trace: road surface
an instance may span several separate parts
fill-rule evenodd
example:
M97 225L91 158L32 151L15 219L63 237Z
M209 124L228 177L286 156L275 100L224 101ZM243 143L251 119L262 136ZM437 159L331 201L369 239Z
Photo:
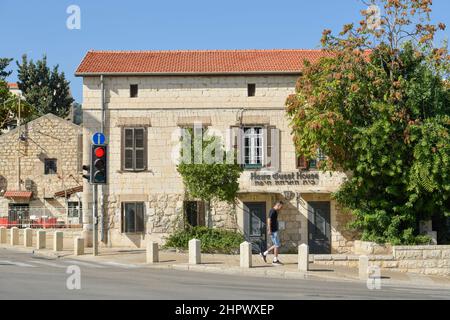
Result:
M433 289L387 286L382 286L381 290L369 290L364 283L311 280L289 280L260 278L169 270L152 269L137 265L119 264L112 262L89 262L70 259L48 259L21 252L0 249L0 299L161 299L177 300L182 299L204 300L213 299L225 300L282 299L306 300L313 299L450 299L450 289ZM80 271L81 289L68 290L67 279L73 275L67 273L67 267L77 265Z

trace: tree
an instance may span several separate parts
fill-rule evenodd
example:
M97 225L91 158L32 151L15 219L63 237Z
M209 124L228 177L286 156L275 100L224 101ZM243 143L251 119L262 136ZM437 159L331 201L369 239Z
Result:
M47 60L46 56L34 63L33 60L28 61L27 56L23 55L21 64L17 62L18 70L18 85L24 96L27 102L35 108L38 115L43 115L49 113L55 114L60 117L65 117L69 114L71 106L74 101L70 93L69 82L66 80L63 72L59 72L58 64L51 69L47 65Z
M16 121L18 117L19 105L19 99L21 99L20 103L21 119L27 121L31 116L33 111L30 105L24 101L18 96L13 95L9 90L7 83L4 80L0 79L0 133L1 135L1 130L5 129L11 124Z
M13 59L7 58L0 58L0 80L5 80L10 74L11 76L12 71L5 71L5 70Z
M430 21L431 0L374 0L364 4L372 6L362 12L364 18L356 28L353 24L345 25L342 32L335 37L330 30L325 30L322 37L325 57L315 64L305 63L305 69L296 86L296 93L287 99L287 111L290 117L298 153L311 158L319 147L328 157L328 161L322 163L323 170L340 170L349 172L349 179L334 196L339 203L354 212L355 220L352 226L360 230L363 239L382 243L403 244L421 243L428 240L419 234L419 221L426 220L444 221L450 214L450 100L449 83L445 80L449 73L449 56L446 46L437 49L433 43L436 31L446 29L444 24L433 25ZM436 225L441 242L448 241L448 227ZM379 19L373 15L380 9Z
M235 201L239 187L238 179L243 171L242 167L235 161L232 163L225 161L230 158L235 160L235 155L224 152L220 137L209 137L206 132L199 134L194 134L194 130L190 129L185 129L183 137L183 146L181 154L181 161L177 168L182 177L187 193L192 197L204 201L206 205L207 217L210 213L210 204L212 200L226 201L232 203Z

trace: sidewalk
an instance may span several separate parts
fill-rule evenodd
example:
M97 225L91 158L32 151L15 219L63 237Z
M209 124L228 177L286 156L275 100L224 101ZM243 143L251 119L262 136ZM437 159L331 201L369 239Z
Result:
M146 254L145 249L115 248L100 248L100 256L93 257L91 248L86 248L86 254L82 256L74 256L72 250L66 250L56 253L49 249L41 250L26 249L22 247L1 246L13 250L27 252L46 257L50 259L68 258L78 260L104 262L113 262L119 264L158 269L166 269L236 275L282 279L300 279L330 281L349 281L365 283L359 280L358 269L334 266L327 266L310 263L310 269L306 274L297 270L297 255L280 255L280 259L285 266L274 266L269 263L265 263L259 255L253 255L253 269L244 269L239 266L240 260L238 255L206 254L202 254L202 265L189 265L188 260L188 254L165 250L160 250L159 255L160 262L155 264L146 264ZM381 286L401 286L427 288L441 288L450 289L450 277L429 276L419 274L403 273L381 270Z

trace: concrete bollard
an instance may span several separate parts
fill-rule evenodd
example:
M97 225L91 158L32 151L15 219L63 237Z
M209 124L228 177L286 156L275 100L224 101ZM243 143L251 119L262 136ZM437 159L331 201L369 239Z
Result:
M309 246L305 244L303 244L298 246L298 270L300 271L307 272L309 269Z
M56 252L64 250L63 249L63 241L64 233L60 231L58 231L54 233L53 250L54 251Z
M36 248L39 249L45 249L46 247L46 231L42 230L38 230L40 231L37 231L37 235Z
M243 268L252 268L252 244L249 242L244 242L240 244L240 267Z
M158 243L157 243L153 241L149 241L147 242L146 259L148 264L151 264L159 262L159 248Z
M197 239L193 239L189 241L189 264L201 264L201 241Z
M7 229L4 227L0 227L0 244L6 244L7 242Z
M84 242L85 242L84 238L78 237L76 237L74 241L74 254L75 256L79 256L84 255Z
M24 230L24 247L32 247L33 237L33 230L31 228L27 228L25 229Z
M12 227L10 230L10 242L11 246L15 246L19 244L19 229L16 227Z
M359 257L359 279L363 281L364 281L368 280L369 274L368 275L369 263L369 257L364 255Z

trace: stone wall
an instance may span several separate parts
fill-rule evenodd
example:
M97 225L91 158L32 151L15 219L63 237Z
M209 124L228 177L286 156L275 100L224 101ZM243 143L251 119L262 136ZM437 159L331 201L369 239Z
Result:
M369 265L377 266L383 269L387 269L391 271L415 273L430 275L439 275L450 276L450 246L443 246L434 245L430 246L394 246L392 249L393 254L373 254L367 255L369 258ZM312 261L317 264L326 265L342 266L354 268L358 268L359 255L312 255Z

